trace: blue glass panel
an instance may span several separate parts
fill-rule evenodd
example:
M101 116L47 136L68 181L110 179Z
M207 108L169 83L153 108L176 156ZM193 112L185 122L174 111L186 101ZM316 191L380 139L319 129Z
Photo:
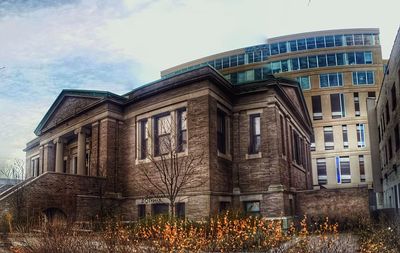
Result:
M261 60L261 52L262 51L258 50L254 52L254 62L260 62Z
M326 47L334 47L334 37L332 36L325 36L325 41Z
M320 86L321 88L328 87L329 87L328 79L328 75L327 74L323 74L321 75L320 76Z
M347 53L347 56L348 64L351 65L355 64L355 57L354 52L351 52Z
M261 68L256 68L258 69L254 69L254 80L261 80L262 78L262 72Z
M356 64L365 64L364 53L365 52L357 52L355 53L356 57Z
M237 59L237 55L232 55L234 56L230 56L230 66L233 67L237 66L237 62L238 64Z
M338 73L338 82L339 86L343 86L343 77L342 73Z
M285 42L281 42L280 41L279 46L280 53L286 53L287 51L287 43Z
M268 75L272 74L271 65L269 62L268 64L264 65L262 72L263 76L263 79L265 79Z
M279 54L279 50L278 43L275 43L270 45L271 49L271 55L274 55Z
M357 81L357 72L352 72L352 80L353 84L356 84L354 85L358 84Z
M372 71L367 71L367 83L370 84L374 84L374 75Z
M357 45L363 45L363 41L362 34L355 34L354 37L354 44Z
M275 73L280 73L281 71L281 62L279 61L275 62L272 62L271 65L273 67L271 67L273 75Z
M222 59L216 59L215 62L215 67L217 70L222 69Z
M245 61L244 62L245 56L244 54L240 54L239 56L238 54L238 65L243 65Z
M334 54L328 54L327 57L328 66L336 66L336 55Z
M337 74L335 73L333 74L329 74L329 86L338 86L338 81Z
M308 61L307 57L300 57L299 59L300 65L300 69L307 69L308 67Z
M281 66L282 72L287 72L288 70L288 60L282 60L281 62Z
M317 48L324 48L325 46L325 41L324 37L316 37L316 42Z
M254 56L253 52L248 52L250 53L246 53L247 57L247 62L250 64L254 62Z
M306 43L305 39L299 39L298 41L297 39L297 44L298 50L306 50Z
M222 60L223 69L224 68L229 68L229 57L224 57Z
M345 63L344 53L337 53L336 56L337 61L337 65L344 65Z
M335 46L343 46L343 35L335 35Z
M358 72L358 84L365 84L367 83L366 76L366 72L362 71L363 72Z
M354 44L353 39L353 35L351 34L347 35L345 35L346 45L349 46L353 45Z
M289 41L290 49L290 51L295 52L293 51L297 51L297 45L296 40L291 40L293 41Z
M371 64L373 63L372 54L371 52L365 52L364 57L365 55L365 64Z
M307 43L307 49L312 49L316 48L316 44L315 39L313 36L312 38L308 38L306 39Z
M363 34L364 40L364 45L373 45L373 38L372 34Z
M309 64L309 68L314 68L318 67L317 62L317 56L309 56L308 58Z
M299 65L298 58L295 58L291 59L291 69L293 70L297 70L299 69Z
M319 67L323 67L327 66L327 64L326 55L318 55L318 65Z
M262 59L263 61L267 60L269 55L270 55L269 50L269 48L265 48L267 49L263 49L262 52Z
M302 76L304 77L300 77L298 80L301 86L302 90L306 90L310 89L310 85L309 78L308 76Z

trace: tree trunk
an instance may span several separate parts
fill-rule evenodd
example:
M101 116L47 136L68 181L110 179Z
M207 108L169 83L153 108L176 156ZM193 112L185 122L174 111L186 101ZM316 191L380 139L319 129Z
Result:
M175 201L171 200L170 199L169 213L170 219L174 218L175 216Z

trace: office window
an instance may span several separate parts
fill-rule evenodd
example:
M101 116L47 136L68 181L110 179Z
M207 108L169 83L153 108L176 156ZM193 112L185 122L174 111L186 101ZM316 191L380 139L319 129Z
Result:
M145 218L146 216L146 205L144 204L140 204L136 207L138 207L138 218L141 219Z
M279 51L282 55L282 53L286 53L287 51L287 43L285 42L280 42L279 45Z
M363 34L364 40L364 45L372 45L374 44L373 35L371 34Z
M309 68L314 68L318 67L317 60L317 56L308 56L308 60Z
M293 41L289 41L290 49L290 51L294 52L297 51L297 44L296 40L291 40Z
M177 218L183 218L181 219L185 218L185 203L183 202L179 202L181 203L176 203L175 206L175 214Z
M372 71L359 71L355 72L352 72L352 81L354 85L373 85L374 83L374 72Z
M306 39L307 43L307 49L312 49L316 48L316 42L314 37L310 38L308 38Z
M324 48L325 46L325 38L321 36L322 37L316 37L316 42L317 48Z
M271 65L272 73L280 73L281 71L281 62L279 61L275 61L277 62L272 62Z
M394 129L395 142L396 148L396 153L399 150L400 146L400 135L399 130L399 126L398 123Z
M220 110L218 110L217 113L217 147L219 152L225 154L226 152L226 113Z
M351 183L351 175L350 164L350 160L348 156L341 156L340 159L340 165L339 163L340 169L340 178L339 183Z
M335 46L343 46L343 35L335 35Z
M229 68L230 64L229 63L229 57L224 57L222 60L222 67L225 68Z
M305 50L306 48L306 43L305 39L301 39L297 40L297 46L298 50Z
M262 61L266 61L267 60L269 55L270 55L269 48L266 48L262 50Z
M183 152L187 150L187 113L185 108L177 110L177 148L178 152Z
M354 44L357 45L363 45L363 39L362 34L355 34L354 37Z
M365 182L366 180L365 172L364 157L363 155L359 155L359 164L360 178L360 182Z
M233 67L237 66L238 64L238 60L237 55L232 55L234 56L230 56L230 66Z
M312 103L313 119L316 120L321 120L323 118L321 102L321 96L312 96Z
M332 126L328 126L323 128L324 130L324 134L325 150L333 150L334 148L334 143L333 130Z
M236 56L238 56L238 65L244 65L245 63L245 55L244 54L240 54Z
M298 58L295 58L291 59L291 68L294 72L294 70L299 70L299 63Z
M355 116L360 116L360 107L359 98L359 94L358 92L354 92L353 94L354 102L355 112Z
M349 148L348 137L348 132L347 125L342 125L342 129L343 143L343 148L345 149Z
M365 140L365 125L363 124L358 124L356 125L357 135L357 143L359 148L363 148L366 147Z
M326 47L334 47L334 36L325 36L325 41Z
M337 65L344 65L345 63L345 57L344 53L337 53L336 56Z
M331 73L327 74L323 74L319 75L320 81L320 88L335 87L342 86L343 84L343 82L342 73Z
M155 204L152 204L152 215L156 216L157 215L161 215L168 214L169 210L169 205L164 203L159 203Z
M258 50L254 52L254 62L260 62L261 61L261 57L262 51L260 50Z
M322 185L327 184L327 174L326 163L325 158L320 158L316 160L317 162L317 170L318 180L318 184Z
M391 90L392 107L392 111L394 111L396 108L397 104L396 89L395 83L393 83Z
M171 116L169 112L168 113L160 115L154 117L154 125L155 123L154 130L154 152L155 156L163 155L168 153L172 151L171 129L172 125L171 118Z
M327 58L328 66L336 66L336 55L334 54L327 54Z
M308 58L306 57L299 57L300 69L307 69L308 67Z
M338 118L345 117L345 104L344 95L340 93L336 93L338 94L330 94L331 104L331 108L332 118Z
M353 35L345 35L346 45L349 46L353 45L354 44Z
M248 215L259 215L260 213L260 201L247 201L245 202L244 203L245 213Z
M279 48L278 43L275 43L270 45L271 49L271 55L274 55L279 54Z
M385 107L386 115L385 114L386 118L386 124L388 124L390 120L390 117L389 104L387 100Z
M325 67L327 66L327 62L326 55L319 55L317 56L318 60L318 66L321 67Z
M218 70L222 69L222 59L216 59L215 62L215 68Z
M350 52L348 53L347 54L347 60L349 65L352 65L356 63L355 57L355 53L354 52Z
M247 59L247 63L250 64L254 62L254 52L248 52L247 54L246 52Z
M356 64L365 64L365 61L364 52L355 52Z
M290 61L286 60L282 60L281 63L281 68L282 72L287 72L289 70L288 63Z
M370 52L364 52L365 64L372 64L373 62L372 53Z
M282 115L280 115L280 126L281 138L281 142L282 154L285 155L286 155L285 137L285 132L284 119Z
M250 142L249 153L251 154L255 154L260 152L261 138L261 131L260 126L261 128L260 119L260 114L252 114L254 115L250 115Z
M311 87L310 80L309 76L301 76L296 78L297 80L300 84L302 90L309 90Z

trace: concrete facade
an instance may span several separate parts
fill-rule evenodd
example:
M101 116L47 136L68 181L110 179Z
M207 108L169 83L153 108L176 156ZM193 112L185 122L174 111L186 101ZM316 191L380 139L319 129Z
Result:
M268 39L265 44L230 51L206 57L176 66L161 72L161 76L166 76L188 70L195 66L211 64L233 83L239 85L246 82L263 78L264 72L279 76L297 79L302 83L303 92L313 125L314 139L311 150L313 177L313 185L315 189L324 188L343 188L365 186L372 188L373 180L372 171L371 148L366 102L367 97L378 97L384 69L379 38L379 29L357 29L332 30L297 34ZM334 115L332 107L332 94L343 94L343 115ZM339 74L342 80L340 85L321 87L323 77L331 78L334 74ZM333 138L334 146L326 148L324 136L324 127L328 127L333 130ZM320 118L314 117L312 97L319 96L322 110L319 114ZM355 53L356 57L364 52L372 56L372 61L368 63L363 60L357 60L353 62L350 56ZM339 168L342 157L350 168L349 172ZM321 56L325 58L329 61L330 57L336 58L333 62L323 65L319 62ZM326 168L318 170L317 161L323 161ZM305 67L294 66L292 61L295 60L300 66L305 58ZM357 135L357 127L363 133L360 142ZM373 81L365 81L367 73L372 76ZM343 132L347 128L347 142L344 141ZM358 110L356 110L356 100L358 100ZM338 173L343 175L338 181ZM243 56L243 63L238 63ZM343 56L343 61L338 59ZM357 81L353 80L354 74Z
M235 87L211 67L202 67L188 72L154 82L121 96L107 92L91 91L63 90L34 132L39 136L27 144L26 150L27 168L27 181L0 197L1 211L13 209L9 199L23 191L25 198L18 206L27 213L44 212L50 218L61 213L71 220L91 220L105 209L125 220L135 220L144 215L151 215L168 202L153 186L150 191L142 186L146 179L139 169L145 167L154 171L154 164L147 158L141 158L139 143L143 141L140 122L147 119L151 130L146 142L152 155L157 146L151 136L156 130L156 120L163 115L171 116L171 121L175 120L179 111L184 108L187 115L185 119L187 148L179 154L182 158L201 153L203 158L195 178L205 180L203 185L179 192L177 200L186 218L198 219L212 215L229 208L270 217L293 216L297 209L295 200L297 191L312 189L311 159L309 151L312 128L305 101L298 83L288 79L271 76L267 79ZM257 152L250 152L253 124L254 117L259 118L259 144ZM222 152L219 141L221 134L219 126L220 114L224 115L223 119L224 125L223 137L225 148ZM158 177L158 173L152 173L150 177Z
M399 100L400 96L400 29L395 39L394 43L387 66L380 93L376 100L368 100L368 109L371 116L370 121L374 128L370 132L370 137L373 141L372 145L375 147L372 151L373 158L375 162L374 167L374 190L377 194L378 206L379 209L394 208L398 210L400 206L400 134L399 130L400 114Z

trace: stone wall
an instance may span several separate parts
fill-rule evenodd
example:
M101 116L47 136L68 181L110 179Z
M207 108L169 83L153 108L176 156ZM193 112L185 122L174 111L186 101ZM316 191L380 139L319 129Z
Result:
M335 219L357 219L360 217L369 217L369 191L367 187L361 187L359 188L350 188L328 189L315 190L301 191L296 193L296 214L300 216L305 214L309 217L327 217Z

